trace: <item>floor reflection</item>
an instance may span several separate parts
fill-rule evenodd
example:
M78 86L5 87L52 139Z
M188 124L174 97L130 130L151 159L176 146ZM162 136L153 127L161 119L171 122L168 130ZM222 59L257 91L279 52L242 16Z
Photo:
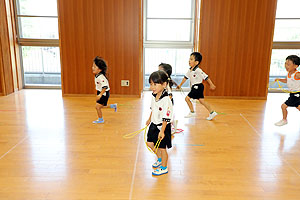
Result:
M64 109L63 102L60 90L26 90L25 95L26 122L28 131L28 138L32 155L33 171L34 175L43 177L47 176L54 177L61 177L66 175L66 147L64 123Z

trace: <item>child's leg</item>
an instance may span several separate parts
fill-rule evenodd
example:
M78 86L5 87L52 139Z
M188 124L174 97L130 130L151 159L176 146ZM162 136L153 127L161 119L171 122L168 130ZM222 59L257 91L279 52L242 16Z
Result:
M104 106L98 103L96 103L96 107L98 118L102 118L102 111L101 110Z
M106 107L113 108L116 113L117 109L117 103L113 104L108 104L108 106Z
M153 142L147 142L147 146L151 148L154 153L155 149L154 151L154 146L155 146ZM161 153L160 149L158 149L156 154L158 158L161 158Z
M194 109L191 101L189 96L186 96L185 100L187 103L189 108L192 113L194 112Z
M287 120L287 113L288 115L287 108L288 107L285 103L281 105L282 112L283 116L283 120ZM299 107L299 106L298 105L298 107Z
M157 176L162 175L168 173L167 163L168 161L168 157L167 150L162 148L160 149L162 157L162 161L161 166L153 171L152 174L153 175Z
M168 156L167 151L166 149L161 148L159 149L161 153L162 162L162 166L164 167L167 167Z
M200 98L199 100L200 104L202 104L209 112L209 113L213 112L213 111L208 103L203 100L205 99Z

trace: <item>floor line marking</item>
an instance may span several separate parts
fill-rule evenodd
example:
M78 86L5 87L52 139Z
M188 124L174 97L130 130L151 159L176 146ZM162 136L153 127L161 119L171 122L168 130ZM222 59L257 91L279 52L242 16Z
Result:
M0 160L4 157L19 145L25 141L28 137L27 135L26 137L25 137L10 149L0 157Z
M136 157L133 171L131 184L129 196L129 200L133 199L132 198L132 195L134 186L135 178L136 170L138 159L139 152L140 148L140 145L141 141L140 143L141 138L140 140L141 135L139 135L138 144L137 146Z

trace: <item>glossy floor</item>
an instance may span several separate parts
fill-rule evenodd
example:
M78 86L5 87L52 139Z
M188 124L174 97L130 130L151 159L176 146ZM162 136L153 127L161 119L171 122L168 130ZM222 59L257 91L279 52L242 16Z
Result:
M182 93L175 93L175 118L179 120L178 128L183 129L183 133L174 134L173 148L169 149L169 173L159 177L152 177L152 164L156 158L146 149L142 133L130 139L125 139L121 136L143 128L150 113L150 93L146 92L142 98L110 98L111 103L117 102L119 106L116 113L111 109L104 110L105 124L91 124L97 118L94 106L95 97L61 97L61 90L23 90L17 93L0 98L0 199L19 200L55 200L138 199L202 199L208 200L221 199L237 200L244 199L290 199L300 199L300 112L290 107L288 116L289 124L283 127L277 127L273 124L281 119L281 104L287 98L288 94L269 94L268 100L247 100L207 99L206 101L220 113L213 121L204 120L209 114L199 103L195 102L197 117L188 119L182 117L189 112Z

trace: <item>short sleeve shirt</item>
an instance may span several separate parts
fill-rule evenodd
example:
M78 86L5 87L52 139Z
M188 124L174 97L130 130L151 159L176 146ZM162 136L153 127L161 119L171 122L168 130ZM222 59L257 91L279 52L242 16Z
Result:
M171 101L166 90L164 90L161 96L157 102L156 99L156 95L154 94L152 94L151 108L152 112L151 118L151 122L157 125L162 124L163 121L165 121L169 123L172 121L173 117L173 106Z
M106 89L106 91L109 91L110 89L108 81L106 77L102 74L97 74L95 77L95 82L96 90L100 91L101 93L102 89Z
M296 76L296 74L300 73L299 71L296 71L296 72L290 75L288 73L287 78L287 85L290 91L294 92L296 91L300 91L300 79L298 79L294 76Z
M190 79L191 85L199 84L202 83L203 80L207 80L208 79L208 75L205 73L197 66L192 69L190 68L187 73L186 72L185 78Z

